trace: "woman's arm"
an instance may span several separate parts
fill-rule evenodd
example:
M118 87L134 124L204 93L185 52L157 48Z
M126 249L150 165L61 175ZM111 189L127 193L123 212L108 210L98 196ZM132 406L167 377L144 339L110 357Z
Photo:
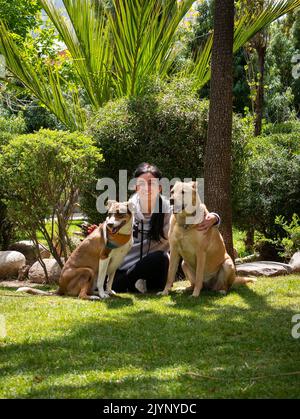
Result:
M215 213L212 212L212 213L207 212L205 215L205 218L203 222L199 224L198 223L197 230L200 231L207 232L212 226L216 226L219 227L221 223L221 219L219 215Z

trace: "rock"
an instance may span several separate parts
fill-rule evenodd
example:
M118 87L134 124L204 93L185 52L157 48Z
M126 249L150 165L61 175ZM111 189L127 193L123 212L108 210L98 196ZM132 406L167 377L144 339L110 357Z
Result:
M258 253L254 253L254 254L249 255L242 258L239 258L235 259L235 264L238 265L245 263L253 262L259 259L259 255Z
M49 279L47 281L44 270L42 266L38 261L34 263L31 267L29 271L28 276L30 282L39 283L58 283L61 271L60 267L55 259L42 259L45 264Z
M23 254L26 258L26 264L31 266L34 263L38 260L36 256L36 251L35 246L33 242L29 240L25 240L23 241L17 242L11 245L10 244L9 250L14 250L19 252ZM50 257L50 253L48 249L44 246L40 244L39 243L39 247L42 259L46 259Z
M282 275L286 275L292 272L291 266L287 264L277 262L261 261L256 261L258 262L246 263L236 266L236 271L238 276L267 276L269 277Z
M296 252L292 257L289 264L291 266L292 270L292 272L300 272L300 252Z
M13 278L18 276L19 269L26 265L26 260L25 256L21 253L16 251L0 251L0 280Z

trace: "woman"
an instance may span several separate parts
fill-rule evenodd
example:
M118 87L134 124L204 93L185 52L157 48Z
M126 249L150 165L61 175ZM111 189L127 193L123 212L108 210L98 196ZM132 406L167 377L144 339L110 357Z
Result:
M154 291L163 290L166 283L169 264L169 244L167 238L171 213L171 207L169 202L165 197L161 195L161 187L158 183L162 177L160 170L155 166L148 163L141 163L133 174L136 179L136 192L129 200L135 203L136 209L134 217L134 243L132 248L117 271L115 277L113 284L113 290L120 293L125 292L139 292L144 293L148 291ZM201 231L206 231L213 225L220 224L220 218L217 214L209 213L206 218L197 228ZM160 211L153 211L158 208Z

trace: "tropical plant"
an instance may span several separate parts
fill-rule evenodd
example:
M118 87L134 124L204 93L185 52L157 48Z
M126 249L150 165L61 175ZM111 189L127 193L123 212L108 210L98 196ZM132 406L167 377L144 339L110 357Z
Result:
M55 67L43 57L37 57L38 67L31 66L29 60L22 56L21 50L3 22L0 23L0 50L6 59L7 67L27 88L71 130L82 129L87 121L82 101L82 95L87 98L93 110L99 109L104 103L113 98L143 93L149 76L158 75L163 78L169 76L173 68L173 63L177 56L176 33L177 29L192 5L194 0L159 0L112 0L108 6L98 7L94 0L63 0L65 13L57 8L52 0L38 0L56 28L69 53L80 82L80 87L64 90L61 76ZM288 12L300 6L300 0L280 0L270 3L258 14L244 14L235 24L234 53L264 27ZM184 72L194 79L194 89L200 89L210 80L210 65L212 45L212 34L194 62L188 61L189 65Z
M3 147L0 156L1 171L0 176L0 183L3 187L4 202L7 206L9 218L35 243L38 253L37 234L38 230L46 241L50 251L61 267L62 265L61 257L67 258L73 246L69 236L68 229L74 208L78 201L78 197L89 183L99 162L102 161L102 156L93 143L92 139L78 132L73 133L62 131L41 130L37 133L18 136Z

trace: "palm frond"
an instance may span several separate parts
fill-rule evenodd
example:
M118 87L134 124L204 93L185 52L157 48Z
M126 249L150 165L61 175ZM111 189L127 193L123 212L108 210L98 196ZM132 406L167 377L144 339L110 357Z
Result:
M0 50L5 57L8 70L18 79L52 112L69 128L73 130L83 129L84 114L80 107L78 97L75 92L70 94L69 101L62 92L60 82L60 77L55 67L51 63L47 63L41 59L37 60L36 65L32 67L32 63L24 57L19 47L12 38L12 36L8 31L4 23L0 21Z
M118 95L133 95L142 91L144 80L153 75L158 74L163 78L166 76L173 62L171 57L173 50L175 34L179 24L193 4L194 0L182 0L178 5L177 0L166 0L162 1L154 0L133 0L123 1L113 0L114 10L110 15L109 20L113 36L115 49L114 65Z
M235 53L253 37L258 32L269 25L276 20L286 14L300 7L300 0L278 0L276 1L269 2L263 10L257 14L247 14L247 13L238 20L235 25L233 52ZM193 72L195 82L194 85L195 89L201 89L210 79L211 74L210 65L213 34L208 39L203 51L198 55Z
M52 0L40 0L40 2L59 33L70 53L75 67L91 103L94 109L98 109L106 101L110 87L111 72L113 56L112 52L110 36L110 31L105 12L95 6L95 3L90 0L63 0L68 16L64 16L61 10L57 8Z

